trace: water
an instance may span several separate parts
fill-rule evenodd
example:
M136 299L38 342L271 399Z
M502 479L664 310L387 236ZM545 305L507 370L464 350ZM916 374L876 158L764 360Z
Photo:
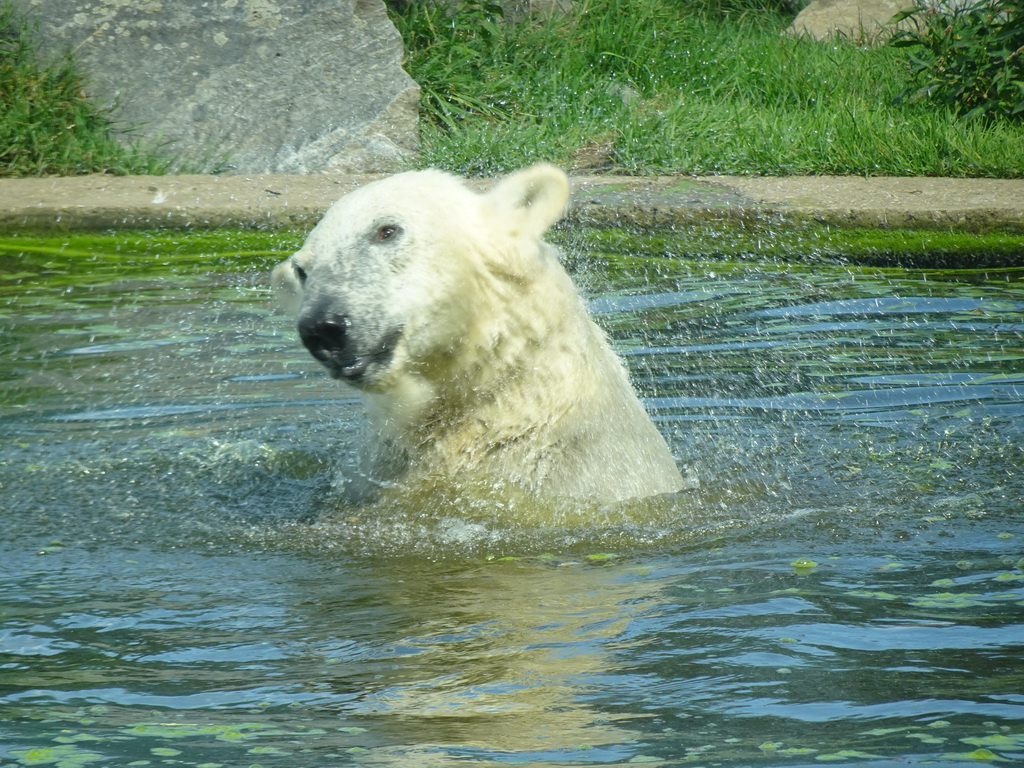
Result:
M702 485L679 498L604 511L596 519L570 510L502 509L461 498L424 498L369 511L339 509L330 496L334 468L357 444L358 406L299 348L289 321L274 311L265 289L266 267L297 244L298 235L169 235L5 240L1 252L0 469L4 527L0 554L0 766L601 766L1009 765L1024 758L1024 271L951 272L582 255L573 262L603 324L609 328L680 462Z

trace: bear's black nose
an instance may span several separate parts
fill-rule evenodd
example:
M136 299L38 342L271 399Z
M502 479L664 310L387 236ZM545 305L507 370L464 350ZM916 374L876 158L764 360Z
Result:
M301 340L312 355L318 360L325 363L335 360L346 347L348 331L352 323L346 315L330 314L325 316L314 314L301 317L298 324L298 329Z

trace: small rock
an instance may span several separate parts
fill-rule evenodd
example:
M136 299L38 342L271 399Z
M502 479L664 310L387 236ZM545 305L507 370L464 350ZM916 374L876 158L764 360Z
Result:
M805 35L818 40L831 40L838 36L860 43L882 43L899 29L890 23L895 14L916 6L915 0L814 0L798 14L793 23L787 30L788 34L799 36Z

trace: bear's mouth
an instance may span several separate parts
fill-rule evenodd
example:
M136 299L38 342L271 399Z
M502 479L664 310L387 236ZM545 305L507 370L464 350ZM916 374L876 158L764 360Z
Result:
M402 332L400 328L388 332L372 345L361 344L352 330L351 318L346 314L331 312L324 314L314 312L299 318L299 335L306 348L328 371L332 378L341 379L352 384L364 384L372 378L373 372L389 366Z
M374 371L387 368L393 358L395 349L401 336L401 328L388 333L368 351L357 354L348 344L338 348L326 348L322 347L317 350L310 349L313 356L323 364L332 378L343 380L354 385L367 384L373 377Z

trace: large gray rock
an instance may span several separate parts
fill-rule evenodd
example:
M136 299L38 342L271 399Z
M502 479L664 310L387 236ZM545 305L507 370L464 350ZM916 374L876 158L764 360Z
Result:
M402 41L386 14L382 0L15 0L15 5L37 22L46 52L73 51L89 81L88 94L99 105L114 105L114 119L135 129L137 137L168 142L166 150L193 168L209 170L226 158L229 171L246 172L394 171L415 149L419 89L401 68Z
M889 23L896 14L917 4L914 0L813 0L797 16L787 32L794 35L805 35L820 40L829 40L838 36L864 43L882 42L893 34L897 28Z

